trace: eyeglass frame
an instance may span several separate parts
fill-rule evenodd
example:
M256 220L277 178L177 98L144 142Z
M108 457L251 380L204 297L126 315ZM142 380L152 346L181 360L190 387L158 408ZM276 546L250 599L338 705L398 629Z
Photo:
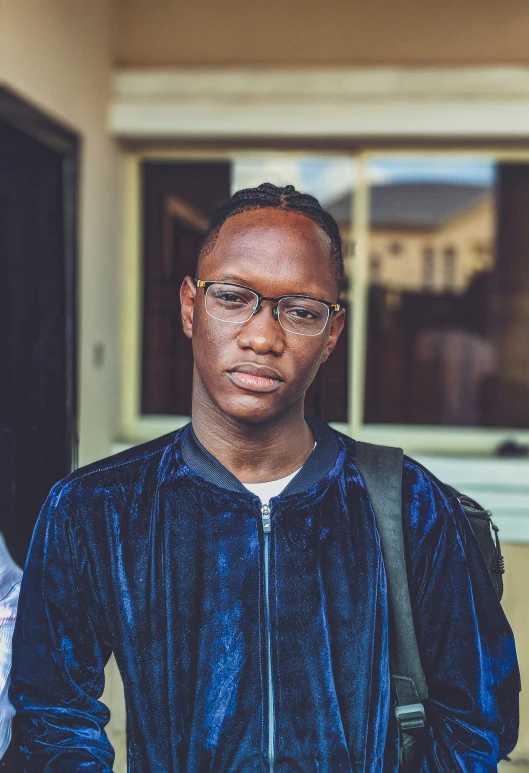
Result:
M264 296L254 289L234 282L224 282L213 280L200 280L194 277L195 287L204 289L204 299L210 286L217 284L219 285L237 287L253 293L257 298L257 304L249 318L243 322L237 322L230 320L225 320L215 317L207 312L213 318L219 321L231 324L245 324L257 314L261 309L262 301L267 300L275 302L272 310L274 319L283 327L279 319L278 305L281 300L285 298L300 298L310 300L317 301L328 307L328 317L321 331L315 334L299 333L295 331L284 328L286 332L290 332L296 335L303 335L307 337L315 337L322 334L329 321L331 314L340 311L341 307L339 303L335 303L301 294L286 294L275 297Z

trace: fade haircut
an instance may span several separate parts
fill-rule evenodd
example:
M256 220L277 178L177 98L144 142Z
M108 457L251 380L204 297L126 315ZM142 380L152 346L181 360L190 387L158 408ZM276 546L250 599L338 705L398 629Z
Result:
M318 200L311 195L298 192L293 185L278 187L270 183L263 183L256 187L239 190L228 200L216 208L212 215L198 259L197 270L201 259L211 252L216 242L221 227L230 217L249 210L272 208L295 212L303 215L312 220L330 238L330 255L331 269L340 292L344 282L344 272L342 246L339 230L336 222L332 216L322 208Z

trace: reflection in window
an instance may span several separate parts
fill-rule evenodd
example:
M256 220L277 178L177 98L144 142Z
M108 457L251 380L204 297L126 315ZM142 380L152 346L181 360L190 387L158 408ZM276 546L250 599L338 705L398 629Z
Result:
M367 178L378 181L370 186L370 227L367 257L369 282L364 418L367 423L529 427L529 260L529 166L439 155L373 159ZM143 319L141 404L143 414L188 415L192 373L191 347L181 332L178 299L180 279L193 268L205 226L214 206L237 189L268 181L281 185L289 183L317 196L338 223L342 235L346 268L346 287L352 285L354 262L364 257L355 255L356 236L351 216L354 209L354 163L350 158L290 156L264 152L254 157L234 155L231 161L145 161L142 166L143 193ZM307 397L307 413L332 421L347 420L347 358L350 354L346 327L333 356L325 363Z
M386 245L397 230L404 249L397 263L388 254L377 278L371 273L369 304L365 405L365 422L402 424L529 427L529 307L522 287L529 287L529 229L526 213L529 208L529 165L495 165L489 161L438 156L374 160L369 179L385 179L371 189L370 253L377 252L382 238ZM398 290L399 304L392 300Z
M370 280L372 284L376 284L380 282L381 278L381 259L380 255L375 254L370 257Z
M443 252L444 285L446 291L451 291L455 290L456 266L456 256L457 254L456 249L452 246L446 246Z
M423 289L426 291L432 291L434 284L434 278L435 260L433 247L425 247L423 251Z
M349 259L355 257L355 240L346 236L342 240L342 248L344 259Z
M403 244L397 241L394 241L389 244L388 249L389 253L393 256L397 257L400 256L403 250Z

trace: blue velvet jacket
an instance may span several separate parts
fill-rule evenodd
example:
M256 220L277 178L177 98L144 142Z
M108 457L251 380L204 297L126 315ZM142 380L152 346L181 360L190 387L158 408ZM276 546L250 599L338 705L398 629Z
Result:
M18 712L23 750L30 773L111 772L114 754L104 731L110 713L100 701L104 683L104 666L113 650L123 678L127 710L129 771L148 773L395 773L399 743L390 688L386 580L373 510L355 463L355 442L318 423L312 423L319 445L283 494L271 500L270 532L257 499L196 442L190 427L75 472L53 488L37 522L23 581L15 634L11 698ZM491 773L514 745L517 733L519 676L513 638L464 513L448 490L416 462L406 459L404 474L405 535L411 595L420 651L429 686L428 725L417 766L419 772Z

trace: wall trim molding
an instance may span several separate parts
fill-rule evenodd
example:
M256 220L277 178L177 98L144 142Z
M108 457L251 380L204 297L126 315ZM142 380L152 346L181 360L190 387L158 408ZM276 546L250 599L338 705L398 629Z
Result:
M109 129L113 136L124 139L273 139L290 138L369 139L442 137L456 139L529 140L529 67L473 67L412 68L408 67L272 69L268 68L146 69L121 69L114 72L109 113Z

